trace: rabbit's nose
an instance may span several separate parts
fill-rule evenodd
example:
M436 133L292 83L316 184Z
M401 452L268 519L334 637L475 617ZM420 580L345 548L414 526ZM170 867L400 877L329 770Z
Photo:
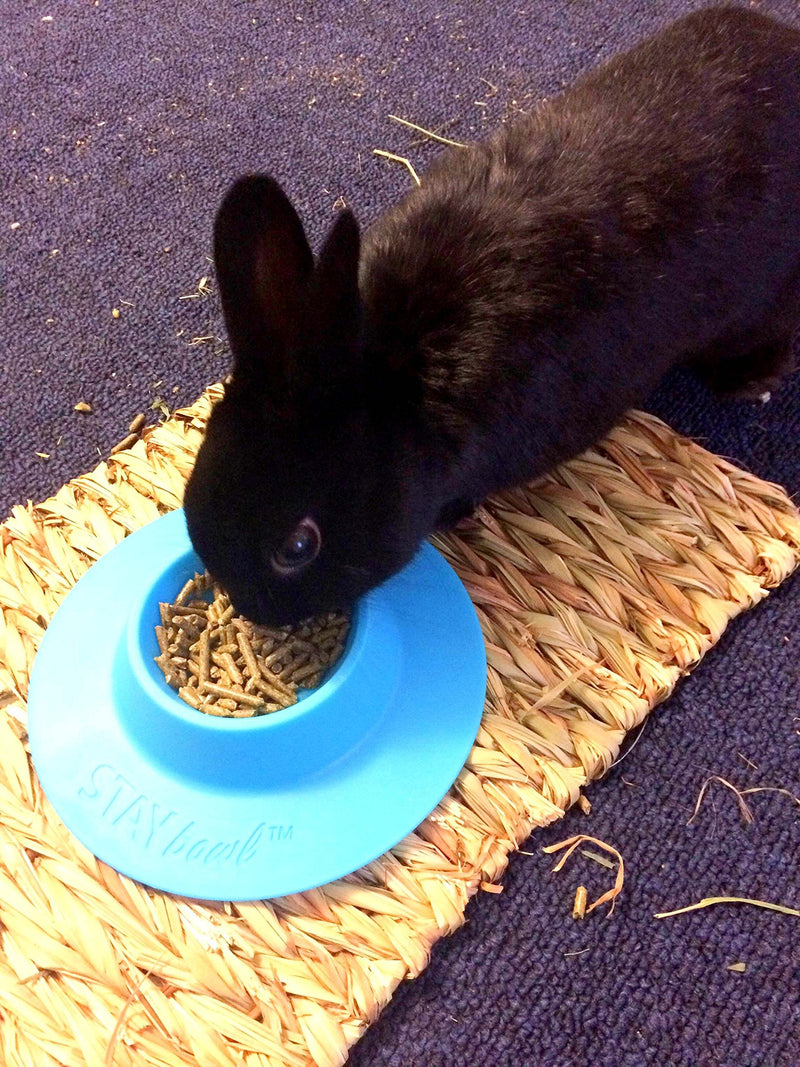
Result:
M231 601L237 614L243 616L253 622L261 622L260 614L258 598L247 593L229 593Z

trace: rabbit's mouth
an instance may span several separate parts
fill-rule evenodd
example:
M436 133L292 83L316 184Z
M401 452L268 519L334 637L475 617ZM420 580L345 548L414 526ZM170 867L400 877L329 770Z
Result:
M247 590L240 593L227 589L235 611L257 625L270 626L294 626L327 612L348 612L353 606L358 596L346 597L326 598L307 593L299 588L291 591L287 589L277 592L268 586L264 586L256 590Z

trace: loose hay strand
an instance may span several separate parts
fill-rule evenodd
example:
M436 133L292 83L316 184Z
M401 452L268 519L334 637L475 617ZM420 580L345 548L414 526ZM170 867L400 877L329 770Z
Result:
M468 148L468 144L444 137L434 132L398 116L389 113L389 119L415 131L427 138L436 142L449 146L460 148Z
M720 904L744 904L800 918L800 910L771 902L751 898L732 896L705 897L699 902L687 906L669 911L654 914L655 918L661 919L691 912Z
M390 152L386 150L377 149L373 149L373 154L381 157L393 162L397 162L403 164L409 172L413 180L417 186L421 186L421 181L413 165L409 159Z
M616 848L600 840L589 835L580 834L550 846L543 846L542 851L549 854L566 848L567 850L553 869L554 874L559 872L576 849L584 842L591 842L616 857L618 866L614 886L587 906L585 902L585 890L582 910L580 917L591 912L603 903L610 902L609 916L613 913L615 902L622 890L624 879L624 863L622 855ZM576 908L578 903L576 896Z
M780 787L767 787L763 786L740 789L719 775L712 775L705 779L698 795L693 813L687 823L688 826L696 819L699 813L705 796L709 787L713 782L717 782L731 791L736 797L743 821L747 825L752 824L754 817L752 810L745 800L745 796L760 793L775 793L784 795L790 798L796 805L800 806L800 798L787 789Z
M130 532L180 503L206 420L223 387L215 385L194 405L157 426L136 426L139 438L41 504L15 508L0 534L0 894L4 906L0 941L0 1063L42 1067L85 1064L82 1046L100 1064L107 1053L117 1067L234 1067L334 1067L384 1006L400 982L425 968L433 942L461 924L469 897L500 879L511 851L535 828L555 821L614 759L624 738L716 641L729 620L782 582L800 561L800 519L784 493L678 436L652 416L634 412L601 443L537 483L492 499L458 529L435 540L473 596L489 658L487 701L481 728L465 769L434 812L404 841L361 871L321 889L272 901L226 904L181 901L137 884L100 863L70 836L50 807L29 765L24 722L29 673L42 633L64 596L92 563ZM244 654L236 626L228 643Z

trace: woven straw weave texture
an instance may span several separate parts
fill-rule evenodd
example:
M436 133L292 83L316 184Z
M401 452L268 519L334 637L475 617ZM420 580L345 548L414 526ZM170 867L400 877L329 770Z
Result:
M499 495L456 531L435 541L470 591L483 628L489 663L486 708L476 744L456 783L431 816L389 853L349 877L314 891L265 902L210 904L160 894L119 875L88 853L65 829L42 793L26 749L25 700L31 665L44 629L64 596L89 566L128 533L178 504L211 406L222 393L219 386L38 506L16 507L0 533L0 1062L9 1067L131 1065L223 1067L328 1067L346 1062L347 1051L387 1002L398 983L424 969L433 943L462 924L468 898L503 873L509 853L535 828L557 820L576 799L582 786L608 769L625 737L717 641L731 618L757 603L800 563L800 517L784 492L692 444L649 415L633 413L599 445L530 487Z

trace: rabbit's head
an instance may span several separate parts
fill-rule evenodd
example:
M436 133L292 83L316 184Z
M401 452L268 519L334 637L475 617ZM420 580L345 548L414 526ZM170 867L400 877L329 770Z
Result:
M340 211L315 264L300 220L279 186L269 177L253 176L239 180L225 199L216 219L214 251L217 278L235 366L222 400L214 407L184 496L185 515L192 543L212 576L226 588L236 609L258 623L285 624L327 610L351 608L356 599L410 561L429 522L429 516L411 517L406 435L378 369L365 366L358 287L359 229L350 210Z

